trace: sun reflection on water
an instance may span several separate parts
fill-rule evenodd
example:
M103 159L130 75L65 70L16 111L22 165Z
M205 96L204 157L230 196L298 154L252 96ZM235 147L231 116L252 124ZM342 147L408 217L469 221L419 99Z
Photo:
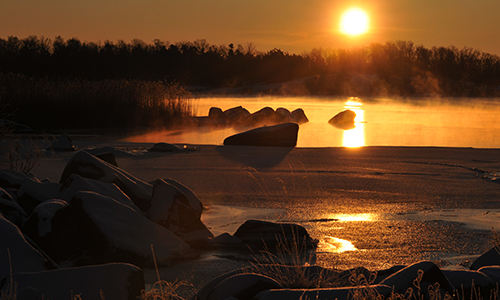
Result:
M329 236L325 236L320 241L318 245L318 248L320 252L338 253L342 253L348 251L354 251L358 250L350 241L344 240L342 239Z
M358 97L352 97L347 101L345 103L344 108L354 111L356 113L355 122L355 128L348 130L344 130L343 135L343 141L342 143L344 147L361 147L365 146L365 122L363 105Z
M334 219L345 222L365 221L372 221L376 219L375 215L370 213L362 213L360 214L336 214L331 216L332 219Z

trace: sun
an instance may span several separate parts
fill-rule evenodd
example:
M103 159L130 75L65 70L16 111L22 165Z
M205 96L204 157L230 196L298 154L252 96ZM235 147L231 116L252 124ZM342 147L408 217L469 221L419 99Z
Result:
M349 35L354 36L366 33L368 30L369 24L369 20L368 16L366 12L360 9L356 8L351 8L345 12L342 16L340 24L340 29L342 33Z

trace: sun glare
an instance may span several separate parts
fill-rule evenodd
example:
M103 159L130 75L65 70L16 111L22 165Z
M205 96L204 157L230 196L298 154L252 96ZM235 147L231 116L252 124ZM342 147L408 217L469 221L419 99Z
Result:
M346 11L342 16L340 24L340 29L342 33L353 36L359 35L368 32L369 19L367 13L360 9L356 8L353 8Z

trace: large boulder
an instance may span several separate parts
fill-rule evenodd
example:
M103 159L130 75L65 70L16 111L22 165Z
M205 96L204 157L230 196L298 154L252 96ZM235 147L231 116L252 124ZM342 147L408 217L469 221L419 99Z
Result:
M285 123L277 125L261 127L244 132L228 137L224 141L224 145L258 146L283 147L294 147L296 146L299 127L296 123Z
M311 238L306 229L302 226L295 224L276 223L258 220L248 220L240 226L234 234L234 236L239 238L253 250L261 250L263 249L274 250L278 247L287 246L292 250L291 248L297 245L297 249L312 250L316 249L317 241Z
M355 128L355 121L356 113L353 111L348 109L339 113L333 117L328 121L328 123L338 128L342 129L347 130Z
M64 183L69 178L71 174L77 174L83 177L116 184L134 203L138 207L145 212L149 209L151 205L150 201L152 194L152 185L137 178L119 168L100 159L84 151L79 151L70 160L66 166L61 176L60 183Z
M300 108L299 108L292 111L291 114L294 119L294 122L298 124L301 124L309 122L309 120L305 114L304 110Z
M0 280L2 280L8 276L11 271L15 273L20 272L37 272L52 269L56 267L40 252L33 247L26 239L18 227L0 215L0 267Z
M18 290L23 290L30 289L34 295L43 296L43 299L75 299L74 296L80 295L82 299L109 299L123 300L125 299L134 300L141 295L141 291L145 289L144 276L142 270L135 266L130 264L120 263L107 264L73 268L66 268L46 271L13 273L7 280L12 279L16 284Z
M152 204L150 209L147 213L147 217L152 221L168 229L189 244L196 244L202 242L208 242L208 239L214 236L207 227L201 222L199 211L192 207L190 202L184 193L178 188L162 179L158 179L153 186L153 196L151 202Z
M154 223L132 208L113 199L93 192L78 192L71 200L68 206L60 208L52 207L49 213L45 214L45 218L41 224L39 217L25 223L26 232L39 233L31 237L45 252L57 262L64 266L77 266L113 262L126 262L140 266L153 264L152 245L159 263L164 264L169 263L171 259L193 255L189 246L178 237L167 229ZM50 231L37 229L40 224L50 225Z

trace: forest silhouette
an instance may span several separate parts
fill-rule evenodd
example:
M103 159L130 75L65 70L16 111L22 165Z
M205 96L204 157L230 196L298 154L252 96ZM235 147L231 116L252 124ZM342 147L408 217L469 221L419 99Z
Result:
M18 74L40 78L74 78L96 81L116 79L177 82L184 87L203 92L213 91L217 92L302 95L308 94L358 96L450 96L479 97L500 95L500 57L467 47L460 49L454 46L426 48L409 41L396 41L383 44L374 43L367 46L348 49L317 49L299 54L292 54L276 49L260 53L252 42L245 45L211 45L204 39L188 42L172 43L156 40L148 44L136 38L129 43L123 41L83 42L76 38L65 40L59 36L54 39L32 36L22 39L10 36L6 39L0 39L0 74Z

